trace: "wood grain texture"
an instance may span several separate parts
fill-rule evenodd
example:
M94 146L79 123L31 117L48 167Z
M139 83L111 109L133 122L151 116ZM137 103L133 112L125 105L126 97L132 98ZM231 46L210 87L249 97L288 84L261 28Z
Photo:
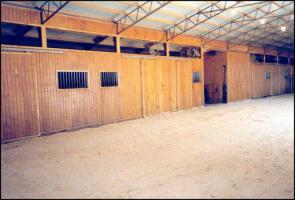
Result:
M33 56L29 54L9 54L1 52L1 140L7 140L35 135L38 135L40 130L39 123L39 116L37 110L38 105L37 96L36 69L34 64L35 60Z
M270 65L271 71L271 95L276 95L280 94L280 80L279 67L276 65Z
M177 99L178 105L178 110L181 110L191 108L192 106L192 67L190 62L186 60L178 60L177 63L177 85L178 93L177 91L178 97L178 101Z
M142 117L141 109L141 88L140 59L138 58L123 58L123 56L120 60L120 73L121 71L120 80L120 89L121 111L121 120L131 119L135 118Z
M197 83L193 83L192 86L192 107L196 107L204 105L204 64L203 59L192 59L194 60L190 61L192 67L192 71L195 72L199 72L201 75L201 82Z
M271 70L272 67L270 64L258 64L252 63L252 72L253 80L252 84L253 90L252 98L259 98L269 96L271 95L271 86L272 77L271 75L270 80L265 80L265 73L267 72L271 72L272 68ZM273 66L274 67L276 67L277 66Z
M243 100L252 98L251 97L251 89L252 85L251 76L251 72L250 57L248 53L236 52L227 51L227 98L228 102L237 101Z
M154 59L142 59L142 63L141 61L143 72L143 82L144 96L145 102L144 100L145 107L144 111L145 115L151 115L161 113L162 109L161 94L161 67L156 65L159 63Z
M158 61L161 67L161 83L162 103L162 112L169 112L176 111L177 109L177 102L176 83L177 85L176 78L176 61L174 60L166 60L162 59Z

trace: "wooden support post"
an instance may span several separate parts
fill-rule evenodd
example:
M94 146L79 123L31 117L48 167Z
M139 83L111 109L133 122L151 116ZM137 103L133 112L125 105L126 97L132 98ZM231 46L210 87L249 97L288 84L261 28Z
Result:
M141 109L142 117L145 117L145 105L144 90L144 81L143 76L144 76L143 72L144 74L143 69L143 59L140 59L140 76L141 92Z
M201 66L202 64L201 68L202 66L201 70L202 72L201 77L201 81L203 86L201 87L203 87L202 96L202 101L201 103L204 107L205 103L205 90L204 92L205 88L205 77L204 70L205 66L203 65L205 65L204 60L204 48L201 44L200 46L201 50L201 59L200 57L201 61Z
M169 57L170 56L169 52L170 50L168 41L167 43L164 43L164 47L166 52L166 56Z
M177 100L176 104L177 102L176 106L176 110L179 111L179 99L178 84L178 62L176 59L176 100Z
M46 27L42 25L41 28L41 34L42 48L47 48L47 38L46 31Z
M116 51L117 53L121 53L120 50L120 37L118 36L116 36Z

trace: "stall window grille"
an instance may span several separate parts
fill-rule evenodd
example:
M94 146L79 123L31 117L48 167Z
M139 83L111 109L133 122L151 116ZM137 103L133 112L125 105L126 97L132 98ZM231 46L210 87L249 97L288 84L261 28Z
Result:
M100 73L101 83L101 87L111 87L118 86L118 72L102 72Z
M58 80L58 88L61 89L67 89L84 88L88 88L88 72L76 72L78 71L72 72L63 71L59 71L57 72Z
M193 83L200 83L201 81L201 76L200 72L193 72Z
M270 80L270 72L265 72L265 80Z

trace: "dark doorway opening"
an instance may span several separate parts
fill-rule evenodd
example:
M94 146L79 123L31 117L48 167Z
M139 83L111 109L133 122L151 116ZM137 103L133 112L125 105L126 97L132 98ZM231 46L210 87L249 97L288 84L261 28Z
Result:
M226 80L227 80L226 76L227 72L227 55L226 51L221 51L209 50L211 51L204 52L204 80L205 90L204 88L205 95L204 93L205 99L205 104L227 103L227 85Z

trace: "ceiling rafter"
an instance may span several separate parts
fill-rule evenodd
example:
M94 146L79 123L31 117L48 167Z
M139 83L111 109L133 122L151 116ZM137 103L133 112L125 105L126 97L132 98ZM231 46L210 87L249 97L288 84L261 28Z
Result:
M172 1L146 1L140 5L136 6L138 7L126 14L114 23L118 24L117 25L117 34L119 34L131 27L133 26L147 17L154 13L158 10L170 3ZM133 14L136 13L136 15Z
M269 34L264 37L260 38L260 40L258 41L250 42L249 45L253 44L254 43L259 44L263 46L267 45L270 43L265 41L267 40L267 39L272 41L271 45L276 46L286 47L291 48L288 46L292 45L293 47L292 43L284 41L284 40L289 39L291 39L292 42L292 39L288 37L284 37L283 41L281 38L281 40L275 39L275 37L279 37L281 33L273 32Z
M199 11L194 13L188 17L182 20L166 30L165 29L166 35L166 39L167 41L173 39L178 36L188 31L214 17L218 15L228 9L232 8L242 2L236 2L233 4L231 4L227 1L214 1L216 2L211 2L209 6L207 6ZM223 3L222 7L218 7L218 3L222 2L224 2Z
M42 4L38 10L40 10L41 25L45 23L57 13L71 1L46 1L46 2Z
M269 40L277 42L281 41L283 40L275 39L273 38L276 37L278 38L281 37L282 33L272 29L273 30L264 33L268 33L266 35L262 36L260 36L264 34L262 34L261 34L252 38L250 38L247 40L243 42L243 44L248 45L250 45L254 43L258 43L262 41L263 41L263 44L266 44L266 40ZM231 46L230 45L229 49L232 48L238 44L236 44ZM273 42L268 42L271 43ZM239 44L241 44L240 42Z
M265 40L270 37L273 38L278 36L279 34L280 33L273 32L271 33L270 33L263 37L261 37L259 41L252 41L247 43L247 45L251 46L255 45L266 47L264 46L270 45L276 47L280 46L281 47L285 47L290 49L294 49L289 47L289 45L291 44L280 41L277 40L275 41L280 43L275 44L275 42L273 42L270 44L267 42ZM293 48L293 45L292 46Z
M250 40L252 40L270 31L272 31L276 30L281 26L288 24L291 22L292 22L291 17L293 13L293 11L290 12L284 15L280 15L280 17L278 17L262 25L250 30L249 31L239 35L231 38L227 40L228 44L229 44L228 47L231 48L237 45L244 44L245 44ZM281 21L282 17L288 17L288 20L284 20L282 24L278 23ZM275 23L275 25L272 24Z
M256 8L245 14L241 16L237 17L237 18L210 31L203 35L202 36L202 43L203 45L207 44L212 41L222 37L234 31L251 23L257 20L264 18L272 13L274 13L279 10L292 4L293 4L293 2L289 2L283 1L282 5L279 7L271 2L266 2L266 4L260 7ZM275 5L276 9L272 9L274 6ZM262 9L266 9L268 11L266 11Z

